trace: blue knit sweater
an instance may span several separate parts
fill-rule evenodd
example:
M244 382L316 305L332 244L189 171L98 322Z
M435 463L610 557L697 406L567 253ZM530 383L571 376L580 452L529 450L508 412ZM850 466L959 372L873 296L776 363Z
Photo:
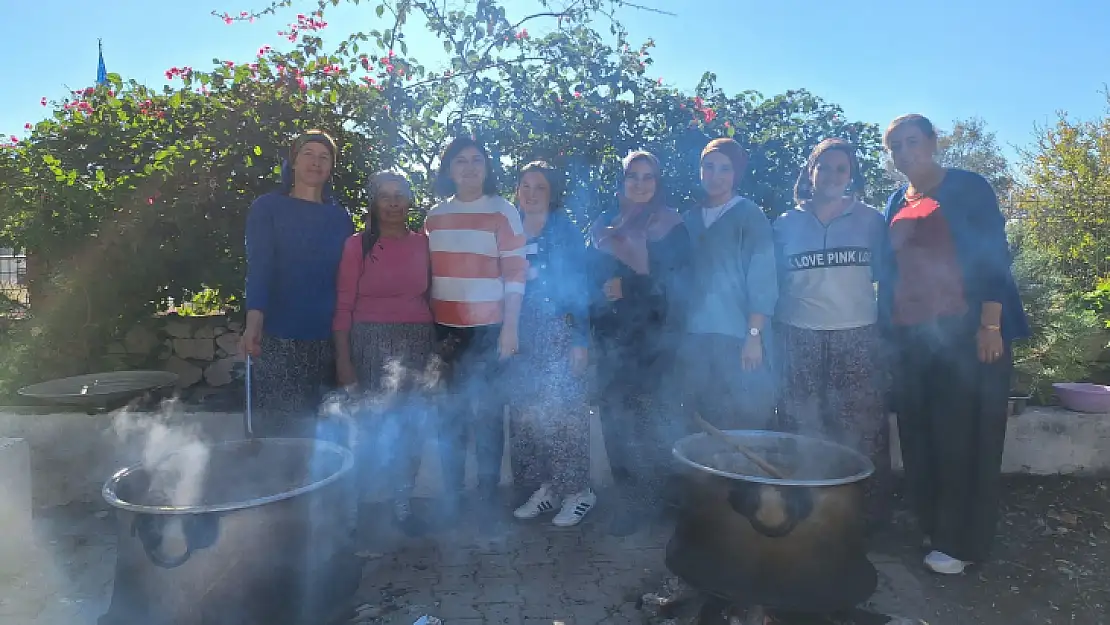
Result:
M297 199L281 192L273 192L258 198L249 209L246 228L247 273L246 286L246 304L248 310L258 310L264 313L264 334L278 338L308 340L328 339L331 335L331 327L336 301L336 275L345 240L355 232L349 211L329 200L319 203Z

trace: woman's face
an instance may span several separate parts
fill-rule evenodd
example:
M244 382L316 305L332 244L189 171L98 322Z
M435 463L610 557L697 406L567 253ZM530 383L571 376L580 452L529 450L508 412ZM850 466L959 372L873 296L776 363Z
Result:
M702 158L700 167L701 183L709 198L719 198L731 195L735 191L736 174L732 165L732 161L724 154L718 151L712 151Z
M475 147L469 146L458 153L451 161L449 167L449 174L451 179L455 184L458 191L473 192L481 190L486 176L486 161L481 152Z
M624 195L631 201L637 203L646 203L652 200L656 192L658 182L653 167L644 159L640 158L632 161L626 171L624 179Z
M550 209L551 193L550 186L545 175L537 171L529 171L522 176L517 189L518 204L522 212L529 214L541 214L546 212Z
M333 163L333 158L330 150L323 144L317 141L309 141L302 146L295 156L292 166L295 184L299 184L311 187L322 187L330 177Z
M376 192L377 194L374 200L379 220L383 225L396 226L407 223L408 214L411 203L408 192L404 185L399 180L387 180L380 185Z
M810 179L813 190L813 198L829 200L841 198L846 194L852 175L850 158L843 150L835 149L824 150L817 160Z
M936 150L936 139L928 137L915 123L903 123L890 132L887 138L888 149L895 166L899 171L908 176L925 170L933 164L933 156Z

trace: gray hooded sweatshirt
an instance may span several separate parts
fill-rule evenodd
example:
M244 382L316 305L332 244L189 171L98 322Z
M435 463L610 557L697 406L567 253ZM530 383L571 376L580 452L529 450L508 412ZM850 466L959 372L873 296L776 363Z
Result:
M877 323L877 310L874 268L886 248L887 230L884 217L876 210L857 199L842 214L825 224L803 206L784 212L773 224L780 269L780 294L776 316L779 321L798 328L818 330L835 330L856 328Z

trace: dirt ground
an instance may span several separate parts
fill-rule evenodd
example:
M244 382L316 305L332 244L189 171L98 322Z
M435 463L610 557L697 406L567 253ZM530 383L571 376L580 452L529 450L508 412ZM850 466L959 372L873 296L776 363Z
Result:
M1059 476L1043 477L1020 476L1006 479L1002 516L993 561L979 567L969 568L964 576L953 577L932 575L919 566L907 566L920 578L929 601L930 625L1095 625L1110 624L1110 481ZM908 565L920 562L919 538L911 531L906 512L899 512L893 529L879 538L883 552L901 557Z

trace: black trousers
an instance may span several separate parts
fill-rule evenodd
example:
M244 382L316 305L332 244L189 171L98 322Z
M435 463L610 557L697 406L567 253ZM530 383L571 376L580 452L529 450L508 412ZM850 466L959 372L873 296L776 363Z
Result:
M677 357L673 350L645 344L632 345L611 342L601 345L597 370L599 414L607 454L614 482L623 504L631 509L647 512L666 503L674 467L671 450L676 440L689 432L688 419L681 412L681 377L675 375L667 376L665 372L674 371Z
M504 365L498 359L498 343L501 326L496 325L465 328L437 325L437 343L446 362L446 391L439 412L439 447L445 492L448 497L454 497L463 491L468 434L472 433L475 443L479 490L488 495L499 486L505 442L504 433L504 401L501 387Z
M967 317L939 319L934 323L895 328L896 361L894 406L898 414L899 434L908 495L923 533L931 537L933 548L957 559L978 562L988 559L996 531L1001 485L1001 463L1005 441L1012 361L1009 345L1000 359L988 365L978 361L976 337L979 322L977 311Z

